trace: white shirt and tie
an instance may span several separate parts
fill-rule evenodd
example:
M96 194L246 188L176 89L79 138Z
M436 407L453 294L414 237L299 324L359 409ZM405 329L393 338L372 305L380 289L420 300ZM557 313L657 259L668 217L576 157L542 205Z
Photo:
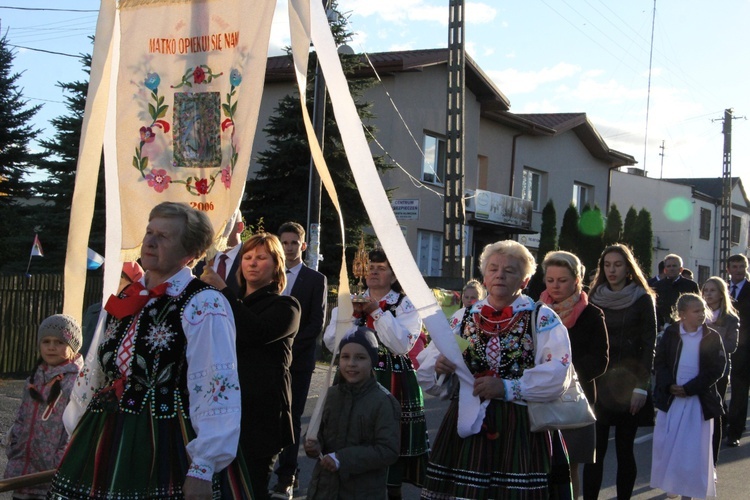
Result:
M242 245L239 244L224 252L217 253L213 261L212 266L213 270L217 272L225 282L227 278L226 273L228 273L231 269L240 252ZM224 274L219 272L222 260L224 261Z
M747 280L743 279L738 283L730 282L730 294L733 299L736 300L742 289Z
M287 296L291 295L291 291L293 288L297 278L303 265L302 261L295 266L286 270L286 278L287 282L282 294Z

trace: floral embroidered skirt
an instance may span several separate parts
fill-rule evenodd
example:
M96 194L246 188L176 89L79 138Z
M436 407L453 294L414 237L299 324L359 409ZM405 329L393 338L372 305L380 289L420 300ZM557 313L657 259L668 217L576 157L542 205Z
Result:
M401 405L401 447L399 461L388 469L388 486L397 486L404 482L419 486L423 485L429 449L429 445L425 415L423 394L418 384L415 371L408 355L396 355L384 352L385 348L381 347L379 355L379 361L375 369L377 381L391 392Z
M462 438L457 435L458 399L453 399L437 434L427 468L427 475L421 498L433 500L466 499L485 500L514 499L523 500L559 498L563 499L572 497L567 457L559 433L540 432L530 433L526 406L494 400L487 408L485 419L480 432L467 438Z
M147 411L135 414L87 411L74 431L62 462L53 480L48 497L55 500L87 498L129 500L134 499L183 499L182 488L190 462L184 446L196 436L189 420L179 412L176 418L152 419ZM251 499L252 495L244 462L241 456L228 467L213 477L213 499Z

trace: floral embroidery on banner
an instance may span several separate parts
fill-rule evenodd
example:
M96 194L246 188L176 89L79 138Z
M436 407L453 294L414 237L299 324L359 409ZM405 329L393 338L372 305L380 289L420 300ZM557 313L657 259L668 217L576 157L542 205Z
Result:
M242 83L242 74L239 69L233 67L229 73L230 88L222 103L219 92L178 92L174 94L173 125L164 119L170 107L165 102L165 96L159 94L160 76L156 71L147 73L142 85L149 91L148 111L151 121L138 129L139 142L132 160L132 164L149 187L158 193L163 193L173 184L182 184L189 193L195 196L209 195L218 183L227 190L231 188L234 170L238 160L238 150L235 138L235 117L237 110L237 89ZM183 179L175 178L175 173L163 168L152 167L146 150L154 143L160 130L165 134L171 131L173 136L172 144L173 166L214 169L200 176L190 175ZM196 86L208 84L223 76L225 72L215 72L208 66L204 64L187 68L179 83L170 87L174 89L192 89ZM222 160L221 136L229 132L230 154L227 162Z

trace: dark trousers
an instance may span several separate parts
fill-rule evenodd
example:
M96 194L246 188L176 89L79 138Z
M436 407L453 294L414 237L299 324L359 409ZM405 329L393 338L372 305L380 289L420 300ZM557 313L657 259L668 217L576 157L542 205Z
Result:
M727 419L728 423L727 438L730 440L740 439L744 430L747 417L748 405L748 393L750 389L750 343L745 343L739 346L732 356L731 374L730 377L732 389L732 396L729 407Z
M616 488L618 500L626 500L631 498L637 474L637 468L634 453L634 442L638 427L637 419L631 419L626 423L622 423L615 426L615 440L617 463ZM600 491L603 477L604 460L608 446L610 426L602 425L597 421L596 426L596 464L585 464L583 472L583 486L582 491L584 500L597 500Z
M714 422L714 430L712 442L713 446L713 453L714 465L718 464L718 459L723 430L723 426L726 421L727 417L726 415L720 415ZM724 375L717 381L716 386L718 392L722 400L724 411L726 414L727 408L725 400L726 392L729 380L728 375Z
M291 378L292 400L291 409L294 437L294 443L284 448L278 458L278 465L275 473L278 477L279 483L287 485L291 484L297 472L301 432L301 418L305 408L313 371L305 370L307 371L291 371Z
M246 457L246 463L250 482L252 487L254 500L266 500L270 498L269 493L269 482L275 460L278 455L274 455L269 457Z

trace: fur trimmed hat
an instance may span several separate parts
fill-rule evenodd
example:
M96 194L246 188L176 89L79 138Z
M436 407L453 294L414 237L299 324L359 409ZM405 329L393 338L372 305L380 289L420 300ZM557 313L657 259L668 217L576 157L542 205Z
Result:
M38 329L37 344L41 344L42 339L46 337L54 337L61 340L70 346L74 353L78 352L82 345L82 333L81 328L77 321L70 316L62 314L55 314L43 320Z
M363 346L367 351L370 356L373 368L377 365L379 357L378 356L378 341L374 331L371 329L360 325L356 330L352 330L343 337L339 345L339 354L345 345L351 343L357 343Z

